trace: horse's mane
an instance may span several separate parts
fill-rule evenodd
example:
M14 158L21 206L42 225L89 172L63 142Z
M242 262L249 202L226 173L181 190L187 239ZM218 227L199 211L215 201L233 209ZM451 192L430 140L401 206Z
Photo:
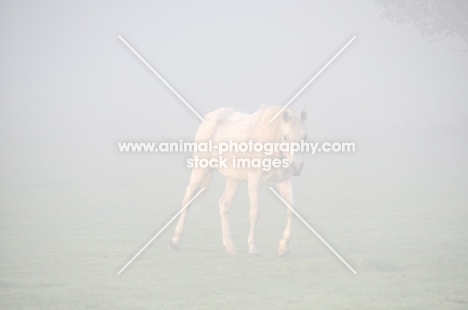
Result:
M262 143L271 142L282 142L282 133L281 129L282 121L281 115L275 118L272 123L268 123L276 114L282 108L278 105L272 106L268 106L262 105L260 109L250 116L252 117L251 128L250 127L252 138L257 141Z

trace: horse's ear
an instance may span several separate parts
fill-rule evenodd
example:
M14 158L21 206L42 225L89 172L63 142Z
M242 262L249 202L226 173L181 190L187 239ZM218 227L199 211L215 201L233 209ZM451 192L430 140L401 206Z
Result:
M304 111L302 111L300 115L301 120L304 122L305 121L307 117L307 113Z
M288 112L289 111L284 111L282 114L282 118L284 122L287 122L289 120L290 116Z

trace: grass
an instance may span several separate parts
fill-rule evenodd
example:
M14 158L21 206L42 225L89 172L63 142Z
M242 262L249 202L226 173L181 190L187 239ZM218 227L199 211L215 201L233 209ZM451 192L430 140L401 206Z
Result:
M365 189L362 182L353 187L344 183L336 187L336 180L305 178L297 182L296 191L297 211L359 272L355 276L301 223L295 218L290 256L277 258L276 247L285 224L285 207L265 187L261 200L262 215L259 223L257 242L262 255L251 257L247 253L248 215L247 197L244 186L235 201L232 211L232 229L234 241L240 251L238 255L226 255L222 246L217 201L223 186L221 178L216 178L210 193L190 210L184 237L179 251L173 252L166 247L174 228L173 224L118 277L117 272L178 210L187 174L179 174L170 179L153 178L137 180L135 176L123 173L114 178L85 176L72 180L42 177L27 183L4 182L1 201L0 309L312 309L429 309L464 309L468 308L467 215L463 197L449 199L439 191L411 193L401 189L387 190L372 190L370 181ZM171 174L162 170L159 175Z

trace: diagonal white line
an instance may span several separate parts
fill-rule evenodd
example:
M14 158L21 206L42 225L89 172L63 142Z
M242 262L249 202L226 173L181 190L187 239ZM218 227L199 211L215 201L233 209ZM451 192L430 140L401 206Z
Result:
M356 38L356 36L352 36L354 37L344 46L341 49L330 61L326 63L324 67L316 74L314 76L305 86L300 89L298 93L297 93L280 109L275 116L272 117L268 123L270 123L280 114L303 92L325 69L346 49Z
M142 249L136 253L132 259L116 274L119 275L137 258L154 240L172 223L189 205L200 195L202 191L206 189L206 187L202 187L199 192L196 193L192 199L190 199L188 203L182 207L180 211L178 211L172 219L158 231L158 232L152 239L148 241Z
M170 86L163 77L154 70L137 52L119 35L118 36L118 37L135 55L153 72L170 90L188 107L202 122L207 123L193 108L193 107L188 104L183 97L182 97L177 93L175 89Z
M268 188L288 207L305 225L323 242L340 260L355 274L357 274L357 272L339 255L322 237L304 220L287 202L271 187Z

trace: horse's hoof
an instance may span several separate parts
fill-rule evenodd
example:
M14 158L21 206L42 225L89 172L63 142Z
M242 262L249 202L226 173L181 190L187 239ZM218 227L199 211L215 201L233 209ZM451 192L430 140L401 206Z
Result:
M172 240L170 240L169 245L169 249L174 250L179 250L179 246L175 244Z
M260 254L260 252L256 249L253 249L249 250L249 255L255 256L259 256Z
M287 256L289 253L289 249L283 249L279 247L278 246L277 252L278 250L278 256L281 257Z
M238 254L238 251L234 248L230 248L232 249L228 249L227 252L226 250L227 254L233 255L234 254Z

